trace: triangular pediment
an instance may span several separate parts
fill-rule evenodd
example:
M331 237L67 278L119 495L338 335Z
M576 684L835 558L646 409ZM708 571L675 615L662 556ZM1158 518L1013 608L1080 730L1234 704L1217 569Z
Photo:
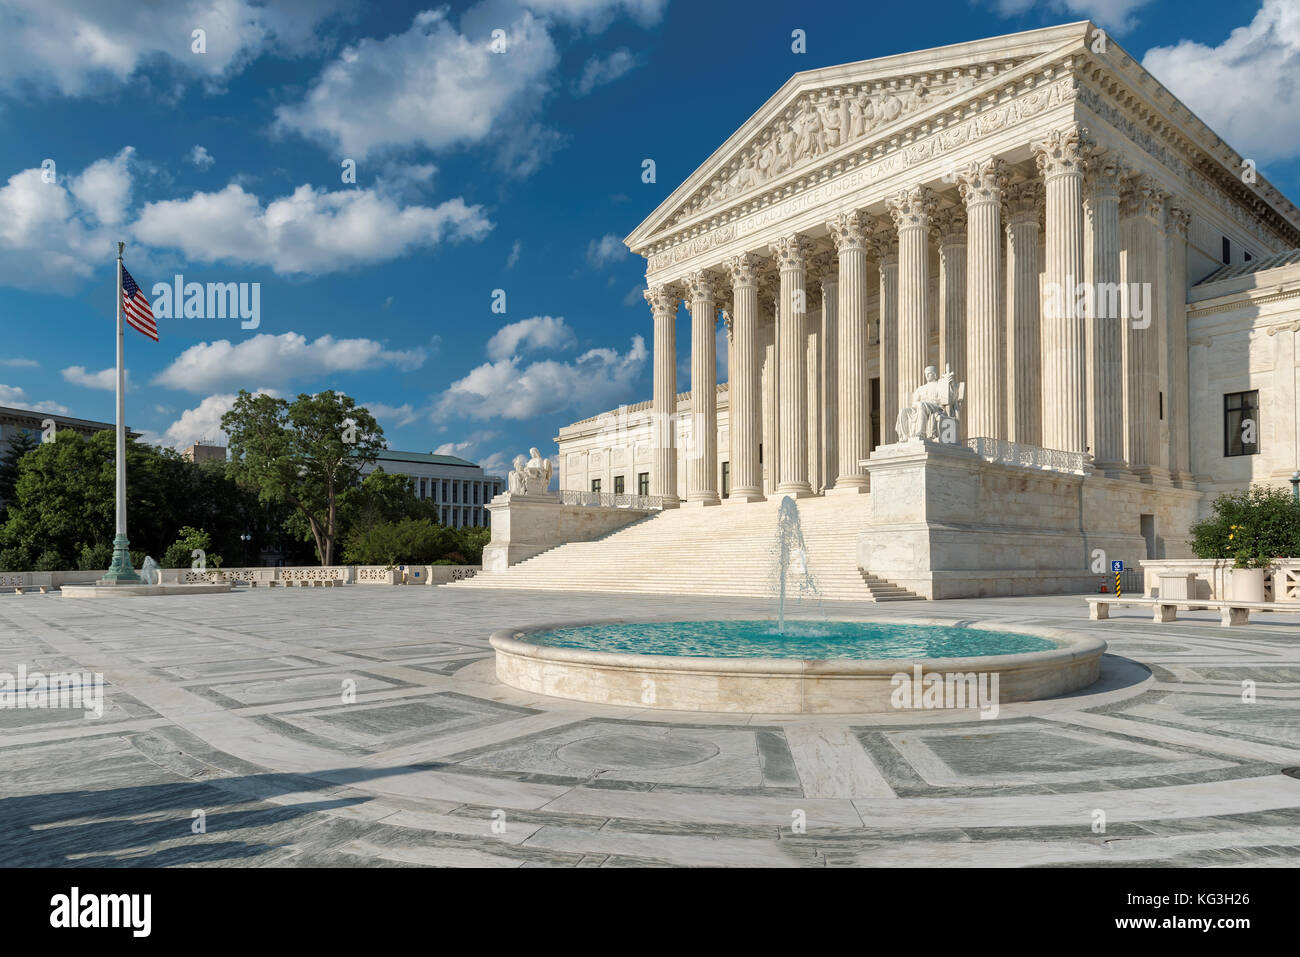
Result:
M795 74L624 241L633 251L642 251L662 234L676 230L774 186L877 137L887 136L913 119L946 104L977 96L984 85L995 86L1026 63L1084 42L1092 26L1087 20L1071 24L819 69Z

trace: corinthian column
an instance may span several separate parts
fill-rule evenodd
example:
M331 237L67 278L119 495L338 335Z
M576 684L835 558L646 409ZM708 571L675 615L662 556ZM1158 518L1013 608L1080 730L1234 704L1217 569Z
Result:
M701 271L689 275L686 283L692 321L691 376L692 440L688 455L688 478L687 503L716 506L720 501L717 484L716 323L715 297L711 277Z
M1089 396L1092 427L1093 453L1096 467L1109 476L1119 475L1124 467L1124 388L1123 343L1125 320L1121 288L1121 247L1119 213L1120 187L1124 169L1114 157L1102 156L1091 159L1085 183L1087 226L1091 234L1092 264L1092 313L1088 320L1091 336L1091 391Z
M1030 145L1045 183L1046 203L1046 250L1044 304L1042 324L1043 388L1043 446L1054 449L1078 452L1087 451L1086 337L1084 316L1077 305L1076 289L1085 279L1082 197L1082 165L1089 148L1085 128L1073 127L1051 131L1045 139Z
M1038 182L1022 181L1010 185L1004 192L1007 209L1007 254L1008 286L1007 321L1009 331L1007 357L1008 440L1021 444L1042 445L1041 422L1042 387L1041 372L1039 261L1040 216L1044 213L1041 186Z
M831 257L821 275L822 322L821 327L821 416L821 465L819 474L823 488L828 488L834 484L837 472L838 418L839 393L838 384L838 263Z
M1006 167L1001 160L992 158L979 162L973 162L958 172L958 189L966 205L968 243L967 247L966 402L966 434L971 437L1005 438L1006 401L1002 351L999 346L1003 316L1001 304L1001 240L1000 207Z
M799 235L792 235L770 246L778 261L780 272L780 301L777 330L779 395L778 478L777 493L803 497L813 494L808 477L807 410L807 364L805 352L805 333L807 310L805 259L808 253L808 241Z
M933 219L939 250L939 371L951 368L957 383L966 381L966 336L967 251L966 216L964 207L957 206L939 211Z
M902 190L886 204L898 233L898 299L896 377L896 396L898 409L910 406L912 393L924 380L923 373L926 366L929 322L928 309L928 238L930 219L935 207L933 192L924 186ZM885 426L893 429L894 421L890 420Z
M838 333L837 474L833 490L857 493L867 490L868 476L858 462L870 456L870 392L867 377L868 343L866 238L864 224L859 214L852 212L840 215L827 224L838 253Z
M1165 401L1165 415L1170 424L1170 466L1175 482L1180 485L1190 480L1189 390L1186 307L1188 274L1187 269L1187 246L1190 212L1184 207L1172 203L1168 208L1166 235L1167 241L1167 293L1169 386Z
M653 458L651 495L664 497L664 507L676 507L679 503L677 487L676 430L676 318L679 300L676 289L669 284L652 286L642 294L652 308L654 331L654 357L652 406L653 416L652 432Z
M747 253L729 259L726 265L731 280L733 296L731 364L729 368L730 393L729 428L731 484L729 502L763 501L762 480L759 462L759 446L762 434L761 415L759 334L758 323L758 290L754 258Z
M881 444L890 444L899 410L897 380L898 269L898 241L889 228L881 226L869 238L869 248L878 264L879 276L879 341L877 349L880 390L880 432Z
M1167 195L1150 176L1138 176L1125 181L1122 193L1121 226L1122 236L1121 269L1125 291L1129 293L1125 311L1125 379L1128 432L1127 458L1130 470L1146 481L1163 478L1159 454L1160 421L1159 398L1159 292L1165 281L1160 267L1164 256L1164 238L1160 224Z

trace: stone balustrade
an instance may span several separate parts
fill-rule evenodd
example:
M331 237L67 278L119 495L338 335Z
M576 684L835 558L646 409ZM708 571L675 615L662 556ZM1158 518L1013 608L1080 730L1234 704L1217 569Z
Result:
M663 506L663 496L645 496L621 493L588 492L579 490L560 490L560 504L588 507L625 508L643 510L661 510Z
M994 438L978 437L966 440L966 445L988 462L1074 474L1088 474L1092 468L1092 459L1088 453L1051 449Z
M347 584L441 584L475 576L482 566L472 565L381 565L377 566L260 566L195 569L160 569L162 582L176 584L218 583L245 584L251 587L338 587ZM0 572L0 591L36 589L47 591L60 588L63 584L93 584L104 577L105 570L70 570L46 572L28 571Z

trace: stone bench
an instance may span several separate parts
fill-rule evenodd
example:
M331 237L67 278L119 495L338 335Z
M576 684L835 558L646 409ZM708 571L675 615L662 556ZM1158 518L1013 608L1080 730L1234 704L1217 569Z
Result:
M1286 611L1288 606L1270 602L1255 602L1202 599L1149 598L1128 598L1108 596L1087 596L1086 600L1089 604L1089 616L1091 620L1108 620L1110 605L1152 606L1153 612L1153 621L1162 623L1176 621L1176 613L1179 608L1189 610L1216 609L1220 611L1222 626L1248 625L1250 611ZM1296 604L1293 609L1300 612L1300 604Z

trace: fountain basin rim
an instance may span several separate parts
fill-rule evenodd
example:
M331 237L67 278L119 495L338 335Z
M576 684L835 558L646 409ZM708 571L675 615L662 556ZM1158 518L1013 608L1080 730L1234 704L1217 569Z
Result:
M1014 632L1052 640L1058 647L1041 651L952 658L858 658L812 659L764 657L710 657L659 655L555 647L527 640L528 635L559 629L598 625L651 623L644 619L609 618L546 623L493 631L488 643L500 653L543 661L641 671L686 672L761 675L890 675L910 671L918 664L925 670L950 672L1031 669L1046 666L1066 666L1072 661L1100 656L1107 650L1107 642L1094 636L1040 626L1014 625ZM951 621L924 618L835 618L839 621L910 625L952 625ZM1013 629L996 622L975 622L960 627L1004 633Z

